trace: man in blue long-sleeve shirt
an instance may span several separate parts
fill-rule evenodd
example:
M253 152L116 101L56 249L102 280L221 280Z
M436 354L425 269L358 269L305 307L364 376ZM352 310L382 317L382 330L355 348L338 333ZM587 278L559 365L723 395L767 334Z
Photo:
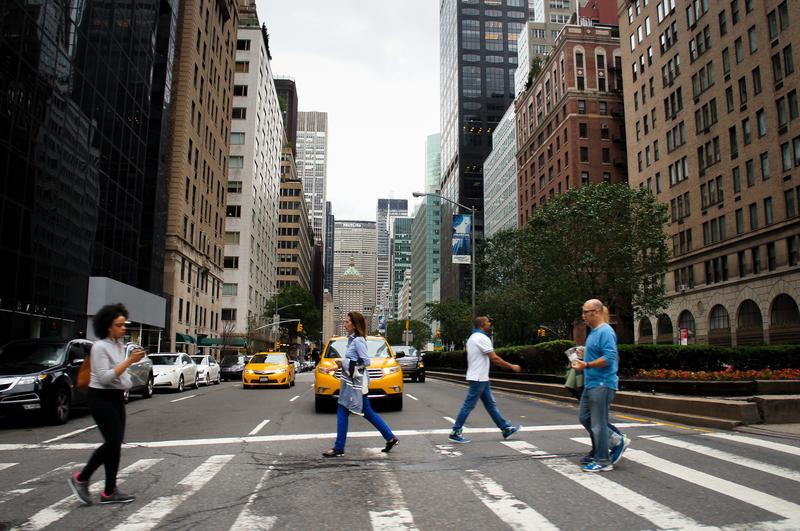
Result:
M614 331L604 318L605 309L601 301L593 298L585 302L582 309L583 320L592 330L586 340L584 359L575 360L572 364L573 368L584 371L584 389L579 406L579 420L589 433L592 439L593 454L581 468L588 472L601 472L613 470L613 465L621 456L627 445L627 440L623 434L616 448L609 449L609 411L618 387L618 356L616 336Z

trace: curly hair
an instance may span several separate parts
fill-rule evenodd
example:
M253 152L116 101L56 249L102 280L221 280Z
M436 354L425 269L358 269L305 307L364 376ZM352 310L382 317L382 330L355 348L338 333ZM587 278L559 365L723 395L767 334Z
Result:
M124 316L127 319L129 315L128 311L122 303L104 305L93 317L93 327L96 338L105 339L108 335L108 331L114 320L120 316Z

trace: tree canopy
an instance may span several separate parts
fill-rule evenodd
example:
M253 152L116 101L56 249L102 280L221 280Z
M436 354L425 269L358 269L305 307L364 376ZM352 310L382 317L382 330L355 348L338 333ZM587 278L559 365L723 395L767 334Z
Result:
M268 300L264 308L264 323L270 323L276 308L288 306L280 310L280 320L295 319L300 319L303 327L303 335L315 339L319 338L321 334L321 314L314 302L312 294L300 286L295 284L282 287L279 292ZM297 336L297 323L287 323L281 326L288 328L290 340ZM299 303L301 306L289 306Z
M413 340L410 344L419 350L423 350L428 342L431 340L431 328L424 322L416 320L409 320L410 329L413 333ZM392 320L387 323L386 337L391 345L402 345L406 343L403 340L403 332L405 329L405 320Z

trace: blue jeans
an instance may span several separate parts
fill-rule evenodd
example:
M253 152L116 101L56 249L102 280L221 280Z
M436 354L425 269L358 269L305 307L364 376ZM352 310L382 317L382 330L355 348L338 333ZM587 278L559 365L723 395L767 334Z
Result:
M363 395L363 403L362 410L364 414L364 418L370 422L379 431L386 441L391 440L394 436L393 432L381 417L372 409L367 395ZM334 445L334 449L340 451L344 451L348 429L350 411L342 405L338 405L337 414L337 437Z
M498 428L502 430L511 426L511 423L503 418L498 408L495 400L491 391L491 386L489 381L469 381L469 387L467 395L453 427L453 431L457 432L461 430L471 412L475 408L479 397L487 411Z
M609 432L609 411L617 390L602 386L590 389L584 389L579 406L579 421L589 433L592 441L592 455L596 463L603 465L610 463Z

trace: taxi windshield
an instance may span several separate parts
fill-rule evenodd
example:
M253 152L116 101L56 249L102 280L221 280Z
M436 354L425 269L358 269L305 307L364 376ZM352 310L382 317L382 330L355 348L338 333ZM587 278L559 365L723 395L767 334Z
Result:
M248 363L259 364L287 364L287 359L285 354L255 354Z
M380 338L370 339L366 339L368 350L368 354L370 358L387 358L391 357L385 340ZM343 358L347 350L347 346L348 340L345 338L330 341L324 357L327 359L332 358Z

